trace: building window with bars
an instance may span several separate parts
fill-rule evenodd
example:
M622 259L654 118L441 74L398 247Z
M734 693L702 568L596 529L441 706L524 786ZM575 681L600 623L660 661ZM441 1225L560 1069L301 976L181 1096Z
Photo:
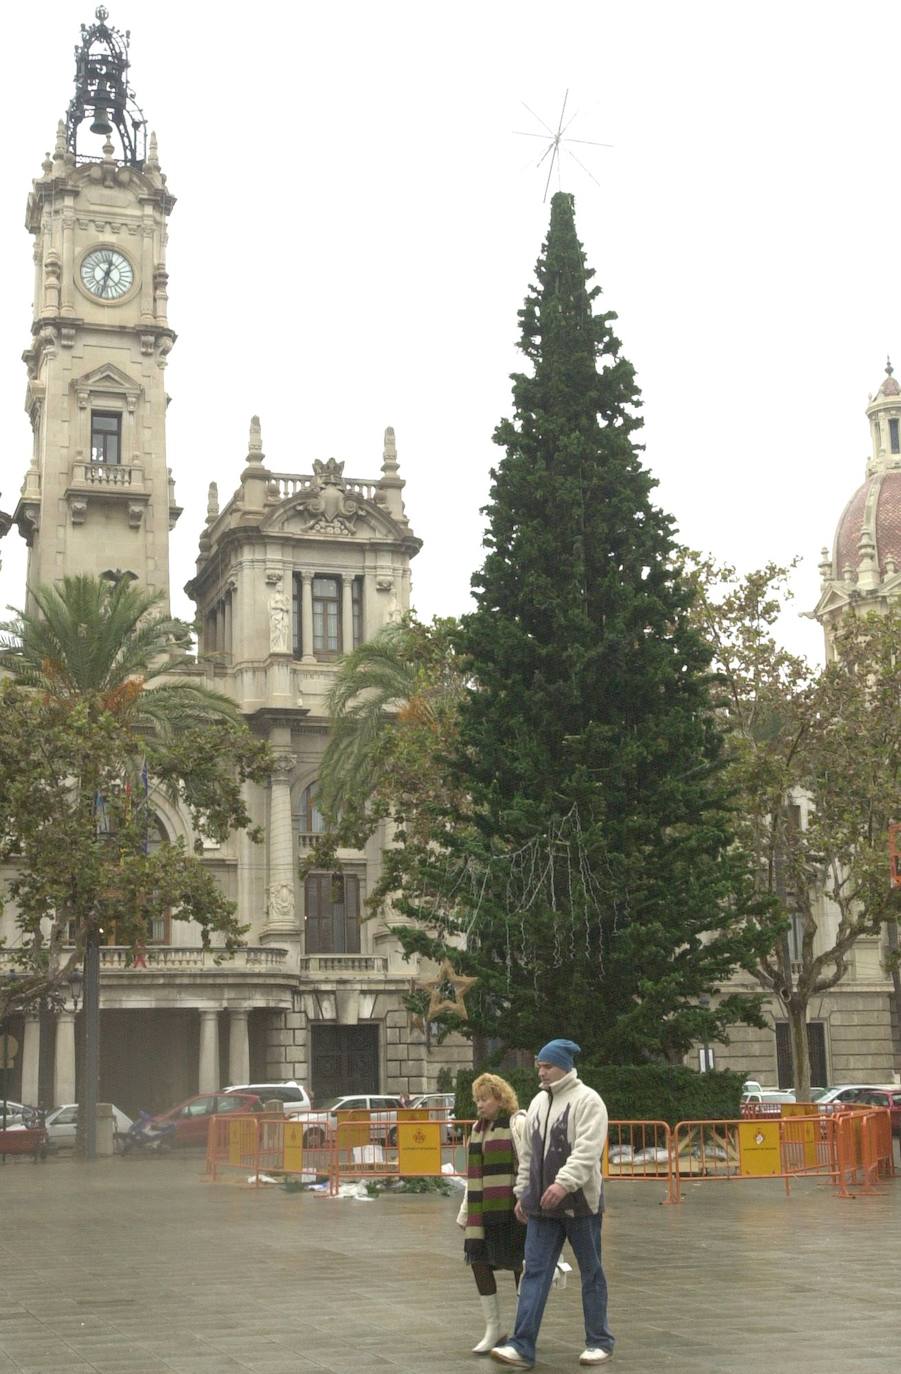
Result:
M360 922L359 918L360 886L359 877L338 873L312 873L305 880L306 954L360 953Z
M109 465L121 464L121 414L115 412L91 411L91 461Z
M901 453L901 436L899 436L899 421L896 417L889 420L890 448L892 454L897 454Z
M337 657L341 650L341 617L340 584L339 579L335 577L314 576L312 583L313 653L322 657Z

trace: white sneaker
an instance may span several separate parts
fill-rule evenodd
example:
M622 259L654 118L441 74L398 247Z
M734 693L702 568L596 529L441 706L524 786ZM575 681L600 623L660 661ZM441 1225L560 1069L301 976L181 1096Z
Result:
M579 1364L585 1366L595 1366L605 1362L612 1358L612 1351L589 1347L585 1349L580 1357Z
M525 1370L533 1369L533 1365L512 1345L501 1345L493 1348L490 1353L492 1359L502 1364Z

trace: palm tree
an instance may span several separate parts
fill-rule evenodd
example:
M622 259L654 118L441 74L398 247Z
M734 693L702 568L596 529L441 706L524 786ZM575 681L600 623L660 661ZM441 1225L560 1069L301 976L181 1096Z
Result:
M125 577L112 580L81 575L64 578L60 586L41 586L32 593L37 612L14 611L16 619L0 624L0 666L22 685L42 691L47 698L64 707L81 703L100 711L112 712L138 734L164 740L186 727L207 725L218 719L237 723L241 717L229 698L190 681L153 680L182 661L189 632L184 623L159 611L163 594L141 589Z
M358 810L377 789L385 768L388 733L406 727L417 730L420 741L434 739L434 751L439 753L464 692L465 682L453 650L451 622L437 621L428 627L409 618L387 625L343 660L327 701L333 731L322 760L318 801L326 817L333 823L346 808Z
M16 612L0 629L0 686L11 731L3 764L12 783L24 782L5 819L7 847L18 875L9 886L18 903L28 975L19 979L18 1000L54 995L90 939L95 942L103 908L115 908L121 927L140 935L147 893L161 909L176 905L207 930L224 932L227 946L236 948L241 931L232 907L197 858L179 844L151 854L148 846L150 778L190 812L195 825L217 835L251 826L242 791L243 781L269 776L265 746L248 732L233 701L178 673L189 635L188 626L161 610L162 595L140 588L126 578L100 579L81 574L32 591L33 610ZM76 950L59 958L70 942Z

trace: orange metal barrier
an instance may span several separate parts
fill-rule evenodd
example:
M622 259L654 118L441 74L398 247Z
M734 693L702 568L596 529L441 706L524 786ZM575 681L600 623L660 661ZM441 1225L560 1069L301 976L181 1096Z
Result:
M674 1191L672 1132L667 1122L633 1120L629 1121L610 1121L608 1127L608 1138L603 1160L604 1179L627 1179L631 1181L653 1181L665 1184L666 1196L664 1201L668 1203L677 1201Z
M859 1188L864 1196L876 1194L879 1179L895 1176L891 1128L891 1114L888 1108L855 1106L847 1103L847 1109L835 1117L836 1136L837 1183L840 1197L851 1196L849 1188Z
M333 1148L328 1136L327 1118L295 1119L257 1113L230 1114L211 1117L208 1134L207 1173L214 1182L229 1171L249 1172L254 1183L259 1186L261 1174L276 1175L310 1173L331 1177L333 1166Z
M768 1112L737 1120L682 1121L672 1129L663 1121L611 1121L603 1161L604 1179L661 1182L665 1187L665 1202L680 1202L683 1181L782 1178L787 1195L793 1178L817 1176L837 1186L839 1197L852 1197L851 1188L873 1195L881 1178L894 1176L890 1110L842 1103L842 1109L814 1111L803 1104L788 1104L776 1118ZM310 1114L291 1119L280 1116L232 1113L210 1119L207 1170L213 1181L236 1169L258 1184L260 1175L305 1174L328 1180L330 1196L337 1196L341 1182L383 1178L465 1176L467 1139L474 1121L450 1118L438 1108L427 1112L386 1111Z
M694 1182L717 1179L731 1181L746 1179L782 1178L787 1194L793 1177L818 1176L837 1181L839 1174L836 1140L837 1122L842 1118L823 1115L804 1116L793 1114L776 1118L761 1115L755 1119L688 1121L678 1123L673 1132L673 1155L675 1198L680 1201L682 1181L687 1177Z

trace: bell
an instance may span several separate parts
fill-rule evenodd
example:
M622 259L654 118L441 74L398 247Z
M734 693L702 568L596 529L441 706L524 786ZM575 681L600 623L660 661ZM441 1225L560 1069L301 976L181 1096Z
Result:
M95 134L110 135L112 132L112 126L109 120L106 107L99 103L95 108L93 123L90 127L90 131Z

